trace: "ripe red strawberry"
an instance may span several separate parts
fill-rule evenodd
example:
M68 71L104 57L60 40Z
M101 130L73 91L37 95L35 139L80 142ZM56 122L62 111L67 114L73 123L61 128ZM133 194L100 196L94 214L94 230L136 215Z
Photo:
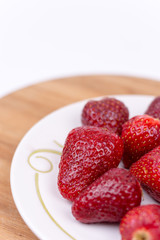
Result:
M75 200L72 205L72 213L75 218L79 221L84 223L107 222L119 222L124 215L131 209L136 206L139 206L141 202L141 188L139 183L136 178L131 175L128 170L120 168L112 168L101 176L85 189Z
M82 127L78 127L74 129L69 133L64 146L59 166L58 185L60 192L64 198L71 200L71 201L75 199L82 190L83 190L102 174L111 168L118 166L122 156L123 150L123 143L120 137L116 134L108 131L101 128L90 126L84 126Z
M160 238L160 206L155 204L151 204L149 205L145 205L136 207L129 211L122 219L120 225L120 231L122 238L122 240L159 240Z
M160 96L158 97L157 97L152 101L148 107L148 109L146 110L145 114L147 114L155 118L156 118L160 119Z
M122 130L122 124L126 121L128 120L129 114L128 109L124 104L124 103L114 98L109 98L107 97L100 100L92 100L86 103L86 104L83 109L82 114L82 121L83 125L97 126L100 127L106 128L120 135Z
M144 189L156 200L159 202L160 202L160 146L159 146L155 148L154 149L143 156L136 162L131 166L130 171L139 181Z
M142 156L160 144L160 121L151 117L147 115L140 115L132 118L123 125L122 133L122 137L124 144L124 148L123 161L125 168L129 168L133 162L135 162Z

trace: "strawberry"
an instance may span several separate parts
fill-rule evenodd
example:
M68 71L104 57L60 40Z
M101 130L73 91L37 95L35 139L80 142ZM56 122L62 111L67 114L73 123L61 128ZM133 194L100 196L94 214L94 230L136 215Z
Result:
M139 206L141 202L141 193L142 193L140 185L136 178L131 175L128 170L120 168L112 168L101 176L90 185L82 192L79 195L75 200L72 205L72 213L75 218L79 221L85 223L108 222L119 222L124 215L131 209L136 206Z
M124 148L123 161L125 168L129 168L133 162L135 162L142 156L160 144L160 121L151 117L147 115L140 115L132 118L123 125L122 132L122 137L124 144Z
M81 118L82 120L83 125L97 126L100 127L106 128L120 135L122 130L122 124L126 121L128 120L129 114L128 108L124 105L124 103L114 98L109 98L107 97L100 100L92 100L86 103L83 109Z
M160 146L159 146L155 148L154 149L143 156L136 162L131 166L130 171L139 181L144 189L157 201L160 202Z
M136 207L129 211L122 219L120 225L120 231L122 238L122 240L159 240L160 238L160 206L155 204L150 204L148 205L144 205Z
M160 119L160 96L158 97L157 97L152 101L148 107L148 109L146 110L145 114L147 114L155 118L156 118Z
M123 143L120 137L116 134L103 129L98 127L90 126L82 126L74 129L69 133L66 139L62 154L61 159L59 166L58 183L59 190L63 197L72 201L77 197L79 193L83 190L102 174L107 171L111 168L118 166L122 156L123 150Z

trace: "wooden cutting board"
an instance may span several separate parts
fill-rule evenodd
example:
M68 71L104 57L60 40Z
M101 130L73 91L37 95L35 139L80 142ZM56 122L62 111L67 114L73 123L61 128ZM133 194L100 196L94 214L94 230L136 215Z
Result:
M71 103L88 98L97 97L97 96L115 94L137 94L160 95L160 82L138 78L118 76L106 76L82 76L48 81L37 84L12 93L0 99L0 239L3 240L35 240L37 238L24 223L15 206L12 197L10 187L10 166L14 152L21 139L24 135L36 122L49 113L59 108Z

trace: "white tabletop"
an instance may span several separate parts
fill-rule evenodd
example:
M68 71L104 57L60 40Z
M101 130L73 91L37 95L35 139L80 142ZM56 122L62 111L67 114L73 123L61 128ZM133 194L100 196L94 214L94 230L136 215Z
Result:
M46 80L65 76L91 74L120 74L144 77L160 80L160 0L64 0L29 0L25 1L19 0L0 0L0 97L22 87Z

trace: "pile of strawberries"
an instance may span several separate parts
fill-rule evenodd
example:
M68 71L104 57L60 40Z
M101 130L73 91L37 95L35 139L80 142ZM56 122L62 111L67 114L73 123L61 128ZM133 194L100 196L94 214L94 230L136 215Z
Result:
M129 119L129 112L124 103L114 98L107 97L100 100L93 100L86 103L82 112L82 122L83 126L78 127L70 131L66 139L59 166L58 185L59 190L63 197L73 202L72 205L72 215L79 221L83 223L112 222L120 222L120 231L123 240L156 240L160 239L160 206L158 203L160 202L160 119L160 96L154 99L146 111L141 115L135 116ZM142 187L158 204L142 205L141 206L142 195ZM123 168L118 165L123 162Z

